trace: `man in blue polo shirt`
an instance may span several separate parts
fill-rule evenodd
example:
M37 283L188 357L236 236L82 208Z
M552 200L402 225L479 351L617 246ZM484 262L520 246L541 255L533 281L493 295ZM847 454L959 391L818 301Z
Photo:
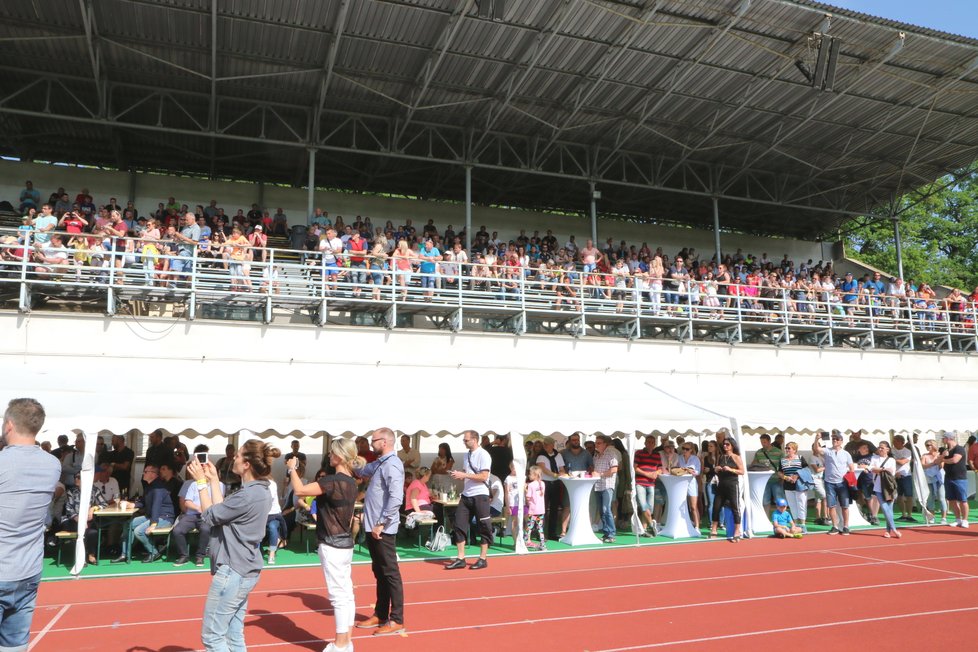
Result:
M851 314L853 309L852 306L856 303L858 286L858 282L854 280L852 272L848 272L846 275L844 280L840 287L843 293L843 300L847 307L846 310Z

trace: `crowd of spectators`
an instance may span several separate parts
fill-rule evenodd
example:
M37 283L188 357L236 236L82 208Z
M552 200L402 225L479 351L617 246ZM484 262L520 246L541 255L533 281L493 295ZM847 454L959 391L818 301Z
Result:
M583 297L621 313L636 300L652 315L688 315L717 320L737 312L751 319L781 321L787 313L797 322L822 323L830 312L841 323L852 325L856 315L878 324L886 318L914 318L922 329L946 322L959 329L973 328L978 286L969 295L956 288L941 298L928 283L870 273L837 275L831 261L793 261L786 253L779 259L737 250L718 260L687 246L672 254L659 247L608 238L601 244L587 238L581 246L573 234L561 243L549 228L544 232L522 230L510 240L482 225L471 237L471 247L466 249L467 233L450 225L441 230L431 218L418 228L411 219L374 225L369 217L342 218L316 208L302 238L292 239L312 279L321 277L326 293L378 300L384 287L397 283L403 300L412 286L424 301L436 300L442 289L446 300L457 300L457 290L482 291L493 297L512 298L531 292L543 297L553 309L578 309ZM116 266L115 283L141 274L148 285L172 286L186 281L195 249L199 266L226 270L230 290L253 292L253 263L268 261L268 234L289 235L288 220L281 207L273 214L255 204L228 216L215 200L192 207L171 197L145 216L130 202L123 208L114 197L99 206L84 187L72 201L61 187L45 203L29 181L21 195L21 208L27 212L19 235L3 238L2 254L8 274L17 274L25 255L29 256L34 274L52 276L94 267L103 283L108 278L107 267ZM279 266L259 266L262 291L277 291L282 273Z
M829 440L817 434L804 449L795 441L786 442L783 434L760 436L760 448L744 457L724 430L698 444L691 438L649 435L631 458L621 440L600 435L586 442L583 433L571 433L560 450L552 437L525 442L527 463L523 494L525 539L536 538L530 549L542 549L567 533L570 518L568 498L558 478L572 473L601 475L592 512L593 528L602 533L604 542L614 542L618 531L631 531L632 490L643 537L658 537L668 501L659 478L663 475L693 475L687 497L688 512L696 530L709 524L709 536L716 536L722 507L731 507L735 528L725 533L732 542L741 538L738 476L748 470L773 472L762 499L778 536L795 537L807 534L809 523L830 527L829 534L849 534L848 520L832 510L854 503L871 524L886 524L885 536L899 538L898 524L928 523L969 527L965 472L978 464L978 445L974 436L962 447L950 433L939 441L896 436L875 446L856 430L843 447L840 431L833 431ZM194 481L184 473L191 454L177 436L151 432L140 481L132 482L136 457L123 436L112 436L110 444L96 437L96 468L85 536L89 563L96 563L96 540L100 535L104 551L116 562L126 561L133 553L127 550L128 541L140 542L146 563L159 559L163 542L150 539L156 529L170 533L177 554L173 564L203 566L209 539ZM410 529L429 519L444 520L445 514L431 497L458 491L458 483L451 478L455 460L448 442L442 442L431 464L425 467L411 437L404 435L397 453L406 473L403 515ZM60 461L62 473L49 514L49 546L56 546L56 531L76 532L83 510L80 499L80 477L86 438L61 435L54 449L47 441L41 446ZM508 436L481 437L480 447L488 454L491 517L505 519L507 534L515 533L519 486ZM314 500L296 496L286 481L282 493L273 479L270 485L272 499L267 524L267 563L275 564L277 550L287 545L297 527L314 524L317 511ZM235 451L231 444L215 464L224 492L232 493L241 485L230 467ZM98 520L96 512L132 498L137 514L125 527L116 520ZM927 496L915 495L910 469L920 463L927 477ZM307 460L295 440L285 460L296 458L300 479L306 476ZM840 489L827 472L854 471L855 485ZM365 460L372 457L366 438L360 437L355 444ZM316 480L332 471L326 463L313 474ZM210 456L207 445L197 445L192 454ZM914 515L914 498L927 508ZM189 541L197 534L194 555ZM887 473L894 478L888 492Z

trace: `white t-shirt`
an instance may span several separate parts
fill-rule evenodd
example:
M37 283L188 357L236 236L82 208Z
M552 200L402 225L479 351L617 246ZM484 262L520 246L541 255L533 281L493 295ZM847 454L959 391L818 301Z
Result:
M519 489L519 481L517 475L510 475L505 479L506 499L506 504L509 508L517 505Z
M504 494L503 486L501 481L497 476L490 474L489 478L490 488L490 509L494 509L501 514L503 510Z
M271 505L269 512L269 515L280 514L282 511L279 500L277 485L274 480L269 479L269 490L272 498Z
M912 452L906 447L902 449L893 448L891 452L892 457L896 460L912 459ZM902 465L903 466L898 465L895 473L895 477L905 477L910 475L912 462L909 462Z
M463 457L463 461L461 470L465 473L476 474L490 470L491 466L491 458L489 454L485 449L478 447L473 451L467 452ZM486 483L466 478L463 484L463 489L462 496L471 497L483 495L489 496L489 488Z
M537 457L536 462L537 465L549 471L553 472L551 468L549 458L544 454L542 454ZM566 468L566 465L561 454L556 452L556 458L557 472L559 472L561 468ZM541 479L545 482L552 482L557 480L557 478L551 475L541 474Z
M324 263L329 264L336 262L336 254L343 251L343 242L338 238L328 239L321 240L319 248L322 253Z
M871 457L870 468L882 468L894 473L896 468L896 461L891 457L883 458L877 455ZM874 474L874 485L873 483L874 492L882 493L880 474Z

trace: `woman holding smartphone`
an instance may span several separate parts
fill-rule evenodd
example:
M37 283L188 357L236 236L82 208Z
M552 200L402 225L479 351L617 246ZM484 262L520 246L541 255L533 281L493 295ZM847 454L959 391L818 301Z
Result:
M271 504L269 481L272 461L281 455L279 450L253 438L240 447L234 456L233 471L241 477L241 490L222 498L217 470L211 463L202 464L196 456L189 463L188 470L200 490L200 503L203 523L211 528L210 550L212 582L207 598L202 619L202 641L206 651L245 650L244 621L250 593L258 581L263 562L259 546L264 537L266 520Z
M304 485L297 471L298 459L293 457L286 462L291 487L296 497L316 496L316 530L319 543L318 550L334 614L336 639L325 648L324 652L352 652L353 648L350 635L355 616L355 604L351 572L354 542L352 531L352 523L357 492L357 484L353 477L353 470L363 467L363 460L358 456L355 444L348 440L337 439L331 442L329 460L336 472Z

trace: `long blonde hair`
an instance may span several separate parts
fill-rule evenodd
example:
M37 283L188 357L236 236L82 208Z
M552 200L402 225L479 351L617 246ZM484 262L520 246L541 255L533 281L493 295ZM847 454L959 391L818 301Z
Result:
M342 463L352 470L362 468L364 464L364 460L358 454L357 448L353 441L346 439L337 439L330 443L329 451L331 455L335 455Z

